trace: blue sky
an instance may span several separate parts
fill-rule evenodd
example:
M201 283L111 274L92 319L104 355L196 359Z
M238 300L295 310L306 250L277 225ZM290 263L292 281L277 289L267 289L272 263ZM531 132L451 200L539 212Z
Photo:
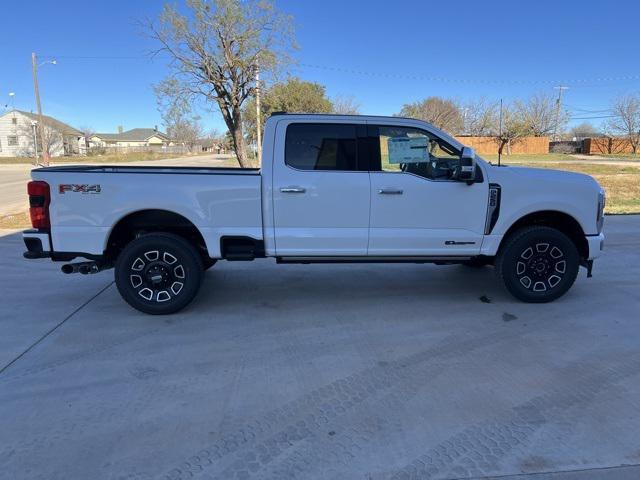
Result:
M563 82L571 88L565 92L565 102L579 124L581 117L605 116L610 101L617 95L640 92L639 37L635 25L640 14L639 1L578 2L553 1L476 1L276 0L277 8L294 16L299 50L294 54L299 65L290 69L294 75L326 85L329 96L354 96L364 114L391 115L404 104L435 94L465 101L477 97L508 100L541 92L557 92L552 87ZM3 32L0 48L0 104L12 103L8 93L13 92L16 109L34 110L30 52L36 52L44 60L56 57L58 65L44 65L39 72L44 112L78 127L89 126L98 131L115 131L118 125L128 128L162 125L151 86L168 74L164 60L151 60L144 55L155 45L142 35L137 20L158 15L163 2L144 0L114 0L98 2L37 0L29 2L9 2L3 8ZM227 130L216 109L200 113L206 126ZM134 57L130 58L81 58L77 57Z

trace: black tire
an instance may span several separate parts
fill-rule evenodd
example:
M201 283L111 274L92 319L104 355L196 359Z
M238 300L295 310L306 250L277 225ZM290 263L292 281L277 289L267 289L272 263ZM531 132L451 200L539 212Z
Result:
M205 271L211 268L217 263L217 259L207 258L206 258L202 260L203 264L203 268Z
M174 313L182 309L192 301L199 289L203 275L203 266L201 258L196 249L184 238L168 233L154 233L141 236L130 242L118 256L115 266L115 280L118 290L125 301L134 308L145 313L159 315Z
M574 283L578 273L580 260L578 251L574 243L563 233L553 228L540 226L532 226L520 229L509 236L500 251L496 263L496 272L508 291L519 300L530 303L543 303L552 301L564 295Z

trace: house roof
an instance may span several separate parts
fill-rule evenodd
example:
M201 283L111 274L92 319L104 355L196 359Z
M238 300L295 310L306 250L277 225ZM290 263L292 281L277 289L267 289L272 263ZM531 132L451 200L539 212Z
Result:
M60 132L61 134L66 135L82 136L83 132L80 131L69 125L54 118L49 116L43 115L43 119L46 124L52 128ZM23 115L34 121L38 121L38 115L33 113L19 110L11 110L4 115L9 114L15 112Z
M121 133L96 133L92 135L108 141L145 141L154 136L157 136L166 140L170 140L168 136L162 132L151 128L133 128L135 129L128 130Z

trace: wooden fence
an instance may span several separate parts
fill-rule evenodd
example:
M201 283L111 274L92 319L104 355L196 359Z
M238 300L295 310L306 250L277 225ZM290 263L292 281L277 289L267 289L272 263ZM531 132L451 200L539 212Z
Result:
M549 153L549 137L535 137L531 136L518 139L511 144L509 153L506 145L502 154L544 154ZM456 139L465 145L473 148L479 154L498 154L498 143L495 137L457 136Z
M583 140L583 145L582 152L588 154L608 154L629 153L633 152L632 146L628 138L599 137L595 138L587 138Z

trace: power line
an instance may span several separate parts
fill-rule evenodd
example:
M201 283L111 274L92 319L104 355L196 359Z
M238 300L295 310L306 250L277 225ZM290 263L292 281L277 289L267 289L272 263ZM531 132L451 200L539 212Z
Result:
M564 85L630 81L640 80L640 74L605 77L564 79L492 79L431 76L383 72L348 68L336 66L302 63L293 63L292 68L299 67L324 70L354 75L412 80L448 83L471 84L486 84L541 85L560 84ZM169 55L127 55L42 55L41 58L49 58L79 60L152 60L156 58L170 59Z
M455 78L391 73L352 69L339 67L302 63L297 63L300 67L326 70L357 75L376 76L390 78L395 78L438 82L455 83L508 84L580 84L622 81L640 80L640 75L629 75L613 77L582 78L570 79L476 79Z

